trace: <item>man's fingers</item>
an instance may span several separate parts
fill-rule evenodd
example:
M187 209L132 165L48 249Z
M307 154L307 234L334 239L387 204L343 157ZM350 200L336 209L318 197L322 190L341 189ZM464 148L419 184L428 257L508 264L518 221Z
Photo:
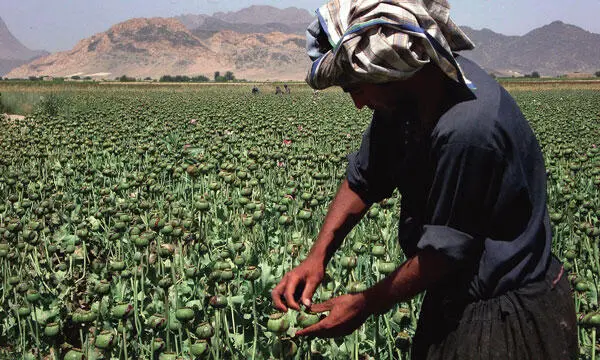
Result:
M324 319L315 324L307 327L296 332L296 336L322 337L327 337L326 330L328 329L329 323L327 318Z
M298 311L300 310L299 304L297 303L295 298L294 297L295 292L297 287L300 280L298 277L294 277L288 280L283 294L288 307L289 307Z
M331 299L321 303L314 304L310 307L310 311L317 313L322 312L329 311L332 309L333 299Z
M285 289L287 281L285 281L285 277L271 292L271 295L274 307L279 310L285 312L287 312L287 306L283 303L282 298L284 288Z
M312 305L312 298L316 289L319 284L318 282L314 281L307 281L303 292L301 296L301 300L302 302L305 306L310 308Z

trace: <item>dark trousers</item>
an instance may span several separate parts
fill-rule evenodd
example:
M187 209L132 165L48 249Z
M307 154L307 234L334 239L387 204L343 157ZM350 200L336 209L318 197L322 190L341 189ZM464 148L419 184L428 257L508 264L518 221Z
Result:
M457 308L448 308L447 304L434 295L427 294L423 303L416 333L413 340L412 359L504 359L573 359L578 356L577 325L574 303L568 280L559 261L553 258L545 279L506 293L495 298L468 303Z

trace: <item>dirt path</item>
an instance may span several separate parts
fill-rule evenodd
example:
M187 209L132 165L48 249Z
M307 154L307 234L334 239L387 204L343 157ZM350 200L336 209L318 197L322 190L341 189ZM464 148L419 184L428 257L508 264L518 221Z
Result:
M2 119L4 119L10 121L20 121L25 119L25 116L19 115L5 114L1 114Z

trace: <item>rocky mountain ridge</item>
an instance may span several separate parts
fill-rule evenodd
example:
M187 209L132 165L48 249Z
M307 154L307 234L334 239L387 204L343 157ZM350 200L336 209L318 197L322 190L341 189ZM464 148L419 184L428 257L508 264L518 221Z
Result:
M30 62L11 71L7 77L88 75L94 77L114 78L122 75L157 78L163 75L204 75L212 78L213 71L233 71L236 77L252 80L302 80L309 65L305 52L304 30L312 18L308 11L296 8L280 9L268 6L253 6L236 12L216 13L212 15L184 15L174 18L150 18L132 19L115 25L106 31L82 40L71 50L48 55ZM487 29L478 30L462 27L477 46L475 50L462 53L467 57L472 58L488 71L500 75L521 75L536 71L545 76L576 72L591 73L600 70L600 34L591 33L575 26L557 21L520 36L506 36Z

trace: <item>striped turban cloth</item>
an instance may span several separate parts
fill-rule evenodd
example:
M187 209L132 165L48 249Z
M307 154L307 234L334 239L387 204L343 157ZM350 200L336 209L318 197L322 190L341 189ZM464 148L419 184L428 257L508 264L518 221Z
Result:
M362 83L384 83L408 78L429 62L433 62L454 81L473 87L466 78L451 52L474 49L474 44L449 17L449 3L445 0L331 0L316 11L317 17L307 29L307 53L313 62L308 72L306 81L313 89L322 89L332 86L345 86Z

